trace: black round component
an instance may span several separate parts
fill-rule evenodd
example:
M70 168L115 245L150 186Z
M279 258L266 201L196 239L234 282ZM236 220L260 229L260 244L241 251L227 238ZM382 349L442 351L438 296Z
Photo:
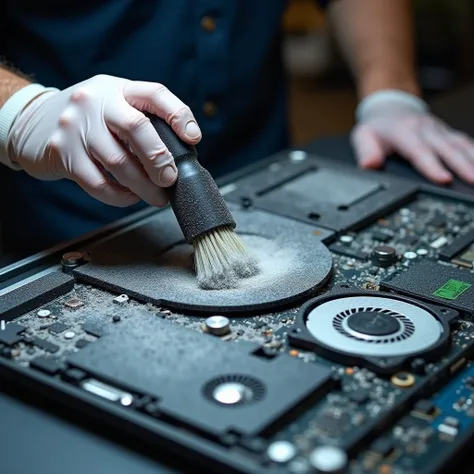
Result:
M0 356L10 359L13 358L13 352L11 348L5 347L0 350Z
M84 256L81 252L77 252L68 252L63 255L61 261L62 268L64 272L68 274L72 274L72 270L77 267L83 263L85 263Z
M379 373L388 374L398 373L397 381L402 384L411 382L415 374L423 374L426 369L426 364L439 359L450 346L450 330L449 323L430 307L415 299L389 293L355 290L336 290L311 300L302 306L296 318L295 324L287 334L291 346L310 350L327 359L346 365L363 367Z
M395 248L386 245L382 245L374 248L372 254L372 260L375 265L383 267L392 265L397 262L398 256Z
M243 208L248 208L252 206L253 204L253 202L251 198L247 197L241 197L240 201Z
M419 375L424 375L426 371L426 363L424 359L420 358L417 358L413 360L411 364L411 368L413 372Z
M115 315L112 317L112 321L115 323L119 322L121 321L121 317L119 315Z
M385 336L396 333L401 328L399 321L388 314L366 311L361 311L350 316L347 320L347 324L351 330L364 334L375 336Z
M397 374L398 381L399 380L405 382L411 380L412 376L412 375L406 372L401 372Z

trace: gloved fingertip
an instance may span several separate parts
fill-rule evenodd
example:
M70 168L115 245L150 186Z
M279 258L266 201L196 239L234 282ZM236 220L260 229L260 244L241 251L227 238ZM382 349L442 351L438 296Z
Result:
M201 131L199 127L195 121L193 120L192 120L187 123L185 128L184 133L189 140L195 141L199 140L201 137Z
M474 172L472 172L470 171L466 176L465 180L470 184L474 184Z
M382 165L384 160L382 156L374 155L368 155L370 156L365 156L359 159L359 163L362 168L369 169L378 168Z
M177 171L175 167L171 165L168 165L161 171L160 176L160 182L162 186L171 186L175 181L177 177Z
M453 175L447 171L440 171L436 176L436 180L441 184L447 184L451 183L453 179Z

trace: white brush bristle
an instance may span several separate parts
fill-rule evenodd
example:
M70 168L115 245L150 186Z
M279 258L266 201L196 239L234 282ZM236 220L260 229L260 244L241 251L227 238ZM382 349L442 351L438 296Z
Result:
M213 230L197 238L194 242L194 263L198 281L201 288L214 290L235 288L239 278L247 278L256 275L259 271L257 260L249 253L246 247L239 237L234 231L232 227L223 227Z

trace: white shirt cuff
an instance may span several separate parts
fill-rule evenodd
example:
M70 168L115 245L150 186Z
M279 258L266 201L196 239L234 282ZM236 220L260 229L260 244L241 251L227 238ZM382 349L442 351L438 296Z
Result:
M429 106L424 100L412 94L400 90L390 89L377 91L371 94L362 100L357 107L355 114L357 122L365 119L372 109L382 103L407 106L416 112L424 113L429 111Z
M17 117L28 104L34 99L45 92L58 91L58 89L52 88L47 88L39 84L30 84L13 94L4 104L0 109L0 161L11 168L18 170L22 168L12 162L8 155L7 147L8 141L8 136L12 126Z

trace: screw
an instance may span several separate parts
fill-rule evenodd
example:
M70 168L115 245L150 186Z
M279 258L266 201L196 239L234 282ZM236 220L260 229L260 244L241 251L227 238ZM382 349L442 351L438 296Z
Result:
M84 258L84 254L80 252L74 251L72 252L68 252L64 254L63 254L62 258L61 263L65 272L68 273L73 269L78 266L82 263Z

